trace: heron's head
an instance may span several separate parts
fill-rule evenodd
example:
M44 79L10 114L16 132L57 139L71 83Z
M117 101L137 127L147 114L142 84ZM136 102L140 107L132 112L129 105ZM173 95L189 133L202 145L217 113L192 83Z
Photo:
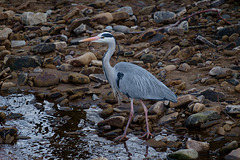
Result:
M97 35L97 36L84 39L79 41L80 42L85 42L90 41L100 43L111 43L115 42L115 38L114 37L111 33L107 32L104 32Z

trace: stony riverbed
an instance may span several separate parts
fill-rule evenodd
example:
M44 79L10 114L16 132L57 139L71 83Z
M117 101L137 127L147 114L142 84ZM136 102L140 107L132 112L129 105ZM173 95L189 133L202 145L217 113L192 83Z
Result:
M165 0L157 1L96 0L84 1L80 0L18 1L12 1L0 0L0 94L0 159L170 159L223 159L240 158L240 125L240 71L240 2L231 0L205 0L195 1L189 0L169 1ZM114 97L111 88L103 74L102 67L102 58L107 49L107 45L92 43L78 43L79 40L105 31L112 32L119 45L121 54L117 61L114 55L111 61L112 66L121 61L131 62L145 68L175 92L178 97L178 103L145 101L148 108L150 128L155 137L148 140L138 138L145 133L145 119L143 109L138 101L134 101L135 111L133 120L128 131L129 139L125 142L114 142L113 139L122 133L128 119L130 108L130 102L125 96L119 104Z

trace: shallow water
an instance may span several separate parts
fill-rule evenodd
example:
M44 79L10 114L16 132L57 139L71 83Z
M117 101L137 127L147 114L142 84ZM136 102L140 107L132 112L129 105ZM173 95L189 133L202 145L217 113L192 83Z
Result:
M170 150L163 152L158 152L153 148L146 145L144 140L142 140L132 134L128 134L129 140L124 143L116 143L103 137L99 137L97 134L96 127L97 122L101 120L98 114L101 110L96 106L92 105L89 109L84 110L62 111L58 110L58 105L49 102L45 100L42 102L38 102L33 94L29 94L25 95L21 94L14 94L3 97L0 96L0 106L8 106L7 110L0 110L8 114L12 113L23 114L21 118L7 120L5 126L15 126L18 130L18 134L21 136L26 136L30 139L19 139L13 144L0 144L0 159L4 160L13 159L36 159L40 158L45 159L90 159L100 157L105 157L109 159L119 159L123 160L128 159L142 159L146 158L157 159L159 158L164 159Z

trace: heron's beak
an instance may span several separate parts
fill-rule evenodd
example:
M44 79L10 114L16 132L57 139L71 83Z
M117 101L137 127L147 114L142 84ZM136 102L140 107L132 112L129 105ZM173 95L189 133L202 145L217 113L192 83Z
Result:
M79 42L85 42L92 41L100 39L100 37L96 36L94 37L87 38L85 39L79 40Z

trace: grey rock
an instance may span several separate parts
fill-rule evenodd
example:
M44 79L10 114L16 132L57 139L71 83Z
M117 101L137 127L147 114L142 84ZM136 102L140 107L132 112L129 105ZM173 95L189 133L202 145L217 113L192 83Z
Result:
M151 106L148 110L149 114L153 114L162 115L163 114L165 110L165 106L163 102L161 101L158 102Z
M158 123L160 125L170 122L177 119L177 118L179 114L178 112L175 112L168 115L164 115L163 117L161 117Z
M193 149L197 151L198 152L208 152L210 148L210 144L206 142L203 142L189 139L186 143L186 147L189 149Z
M31 50L33 52L42 54L51 52L55 51L56 47L56 45L52 43L41 43L43 44L39 44L32 47Z
M216 48L216 45L211 42L205 38L199 35L196 37L196 40L208 45L209 46L213 48Z
M140 60L144 62L145 63L152 63L156 61L157 59L156 55L150 54L145 54L141 56Z
M214 102L222 102L226 100L226 96L222 93L221 92L217 92L211 89L207 89L202 91L201 91L199 95L197 96L203 95L205 98L210 100Z
M122 25L115 25L114 27L113 25L113 30L117 32L128 33L129 33L130 30L129 27Z
M238 148L238 142L235 140L229 143L225 144L226 145L222 147L219 152L222 154L224 154L228 153L237 148Z
M181 28L185 31L183 32L188 32L189 30L189 26L188 21L185 21L181 22L178 26L178 28Z
M34 78L34 86L41 87L47 87L59 84L59 77L55 74L53 74L45 72L43 73L42 73L38 75L35 77Z
M18 77L18 85L23 86L27 83L28 77L28 73L25 73L24 72L20 73L20 75Z
M239 148L235 150L234 150L223 158L226 160L240 160L240 148Z
M57 68L62 71L69 71L73 69L75 67L73 65L66 63L61 64L58 68L57 66Z
M160 23L167 20L171 20L175 18L176 16L176 14L172 12L168 11L157 11L156 13L155 11L153 18L154 16L154 20L156 23Z
M212 4L209 6L214 7L218 7L226 2L224 1L226 0L216 0L210 3Z
M214 67L209 71L209 75L214 76L217 78L225 78L225 77L233 75L232 74L232 70L228 68L224 68L217 66L215 67Z
M88 27L84 24L82 24L73 30L76 35L79 35L85 32L86 32L87 28Z
M89 77L91 80L98 82L102 84L107 84L108 82L104 74L90 74Z
M167 157L172 158L173 158L177 160L191 160L199 158L197 157L199 156L197 151L193 149L181 149L177 151L172 153Z
M206 112L202 112L194 114L193 114L186 119L185 124L188 127L199 127L201 124L206 122L207 121L216 120L221 118L221 116L215 111L204 111Z
M3 40L8 38L9 34L13 33L12 32L12 29L5 27L7 28L5 28L2 30L0 30L0 40L3 39Z
M239 114L240 112L240 105L227 105L225 109L226 112L230 114Z
M116 10L116 12L123 11L127 13L131 16L133 15L133 11L132 7L128 6L124 6L126 7L122 7Z
M12 40L11 42L11 46L12 48L16 47L20 47L26 45L26 42L23 40Z
M40 57L41 56L20 56L12 55L10 56L5 56L4 60L6 68L7 67L9 67L14 70L18 70L23 68L23 67L25 68L32 67L34 68L38 66L41 66L42 61Z
M230 36L234 33L239 33L240 35L240 24L235 24L237 25L233 25L224 27L217 32L217 38L221 39L223 35L224 36L225 35Z
M21 16L21 18L24 24L32 26L35 25L41 24L47 22L47 15L48 14L39 12L35 14L36 13L30 12L24 12Z

